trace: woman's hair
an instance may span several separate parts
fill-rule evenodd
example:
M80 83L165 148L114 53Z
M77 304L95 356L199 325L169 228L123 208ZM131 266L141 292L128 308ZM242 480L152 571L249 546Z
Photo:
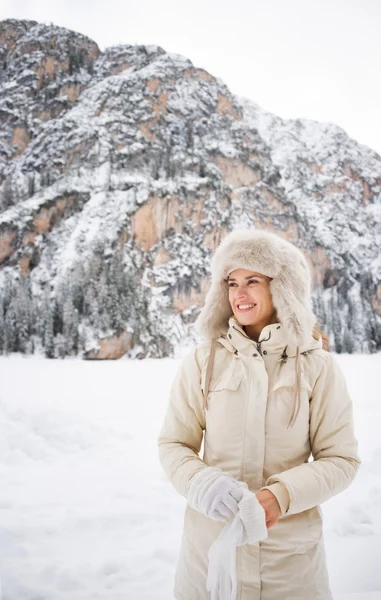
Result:
M328 338L324 332L322 331L317 323L315 323L313 331L314 338L315 337L315 333L318 337L320 335L322 339L323 349L329 352L330 350L330 343Z

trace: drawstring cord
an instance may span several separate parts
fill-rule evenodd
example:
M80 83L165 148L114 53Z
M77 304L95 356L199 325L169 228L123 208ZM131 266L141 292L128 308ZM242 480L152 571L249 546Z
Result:
M269 331L269 335L267 339L264 339L256 343L258 352L262 355L262 348L261 344L270 340L271 338L271 331Z
M296 349L295 364L295 382L294 405L294 409L293 414L288 424L287 429L294 426L300 410L301 401L300 400L300 393L301 373L300 354L300 350L299 345Z
M212 339L211 344L210 352L207 365L203 394L204 406L204 410L207 411L208 409L208 398L210 383L212 375L215 355L217 343L216 339Z
M301 375L301 371L300 350L299 345L296 349L295 364L295 381L294 400L293 413L289 421L287 428L293 427L299 414L301 405L300 393ZM287 352L287 345L282 354L281 359L282 363L286 363L289 358ZM303 354L307 354L308 352L303 352Z

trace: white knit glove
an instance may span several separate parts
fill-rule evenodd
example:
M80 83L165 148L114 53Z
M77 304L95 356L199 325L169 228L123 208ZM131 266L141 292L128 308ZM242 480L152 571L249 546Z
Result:
M247 490L243 492L243 496L239 504L239 515L242 526L242 531L237 545L243 545L247 543L254 543L265 539L268 537L268 533L266 523L266 515L265 511L254 493Z
M238 511L238 504L241 500L243 495L243 489L248 490L247 483L237 481L233 477L214 467L209 467L196 474L191 484L187 499L190 506L210 518L219 521L226 521L234 518Z

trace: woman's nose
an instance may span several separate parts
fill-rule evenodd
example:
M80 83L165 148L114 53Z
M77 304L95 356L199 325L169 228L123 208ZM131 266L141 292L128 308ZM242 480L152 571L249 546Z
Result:
M238 298L246 296L246 287L244 286L240 286L238 285L236 289L236 297Z

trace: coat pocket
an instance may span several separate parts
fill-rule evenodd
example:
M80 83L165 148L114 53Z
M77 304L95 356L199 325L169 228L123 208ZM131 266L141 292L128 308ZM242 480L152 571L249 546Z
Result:
M294 388L296 381L295 375L289 373L285 376L281 377L273 383L271 390L274 392L280 389L285 388ZM301 390L305 390L309 396L312 392L312 389L303 371L301 374L301 380L300 382Z
M230 357L230 361L226 361L223 365L216 363L210 385L205 416L204 460L209 464L216 466L225 465L225 461L231 457L239 457L242 451L243 435L245 428L245 422L247 395L245 392L243 367L240 359Z
M225 390L233 391L237 390L241 382L243 374L243 368L241 362L238 358L229 356L223 360L219 360L217 355L213 368L212 375L209 386L209 392L217 392ZM204 389L205 385L206 371L206 366L204 367L202 379L202 388Z
M309 403L312 392L311 385L302 371L300 383L300 410L294 426L291 430L286 428L294 412L296 399L295 390L295 386L296 382L294 373L288 373L280 376L271 384L268 396L268 403L266 416L267 428L269 432L279 433L281 431L288 437L292 437L292 444L298 441L303 442L307 439L309 430ZM298 440L293 435L298 431L299 433Z
M278 522L271 533L271 536L282 549L289 552L304 553L317 544L322 536L322 520L318 506L303 512L286 516Z
M239 404L240 390L239 391L243 376L243 371L242 366L238 360L237 362L222 369L216 370L210 382L207 404L208 412L210 412L214 409L222 409L229 412L231 409L238 408Z

